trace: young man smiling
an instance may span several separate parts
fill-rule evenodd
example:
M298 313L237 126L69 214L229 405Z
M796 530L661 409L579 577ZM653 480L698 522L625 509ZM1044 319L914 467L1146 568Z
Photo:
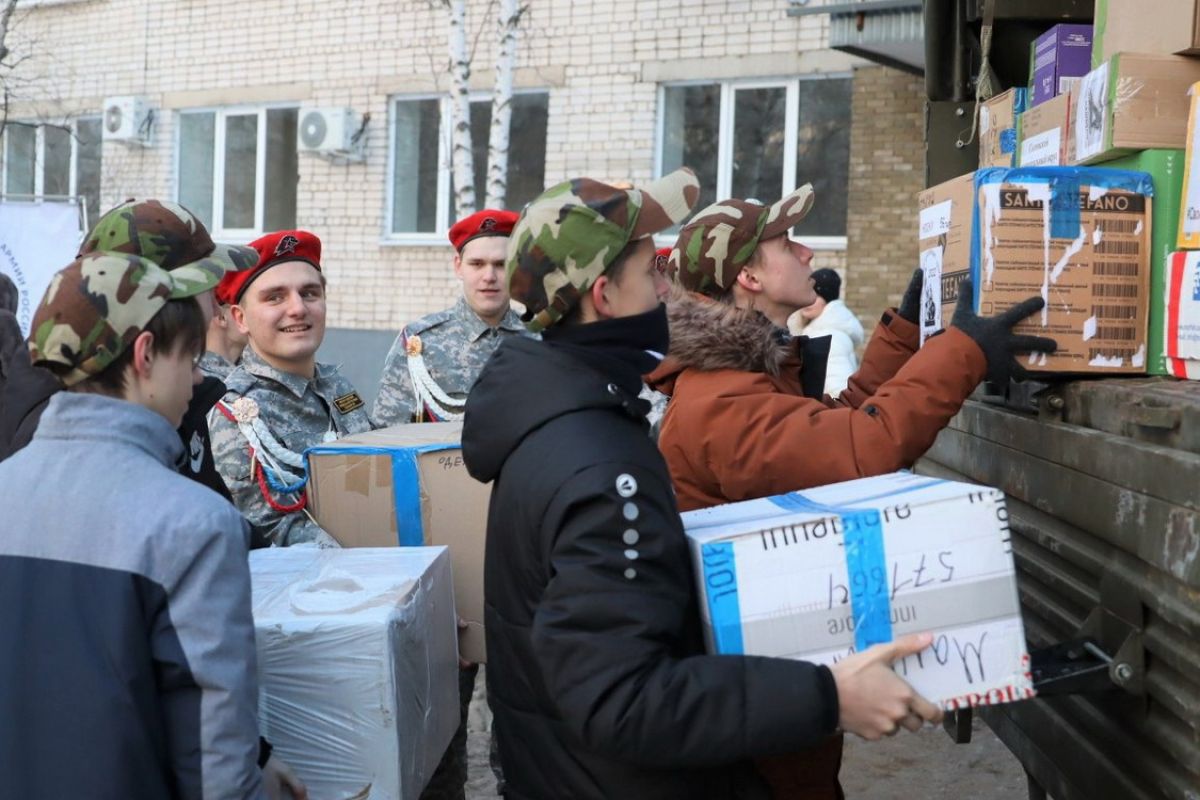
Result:
M331 366L315 362L315 355L324 337L326 314L326 282L320 268L321 242L314 234L304 231L279 231L250 243L260 256L256 267L236 274L223 289L233 301L232 318L249 342L239 366L225 378L228 391L212 418L212 442L217 468L243 514L277 546L313 541L323 546L338 546L307 514L303 454L308 447L371 428L364 404L354 388Z
M379 427L412 422L461 420L466 397L484 365L504 338L525 333L518 316L511 310L504 275L506 246L518 214L505 210L486 209L457 222L449 231L449 240L455 249L454 272L462 284L462 295L453 306L408 324L399 334L384 363L380 390L372 411L372 421Z

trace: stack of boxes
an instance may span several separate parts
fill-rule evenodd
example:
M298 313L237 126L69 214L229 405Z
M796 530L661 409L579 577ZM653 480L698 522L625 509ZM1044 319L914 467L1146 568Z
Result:
M1200 254L1185 251L1200 248L1200 169L1190 157L1197 144L1192 86L1200 82L1200 48L1200 0L1098 0L1094 25L1055 25L1030 46L1030 85L1000 94L980 107L980 171L925 190L919 197L921 265L928 277L922 328L925 335L948 321L963 278L971 277L978 311L993 314L1028 296L1041 294L1048 301L1045 312L1021 325L1022 332L1054 336L1061 348L1054 356L1033 356L1028 367L1035 372L1070 374L1145 374L1200 378ZM987 123L1006 113L1003 120L1015 119L1015 134L1001 143ZM931 225L929 209L947 210L951 209L945 224Z

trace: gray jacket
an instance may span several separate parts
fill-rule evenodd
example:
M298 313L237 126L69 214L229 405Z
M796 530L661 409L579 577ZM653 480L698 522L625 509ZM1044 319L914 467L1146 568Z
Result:
M184 453L180 438L165 418L141 406L97 395L61 392L52 397L30 445L0 464L0 604L0 708L0 797L183 798L246 798L262 796L256 721L257 685L245 522L229 502L173 469Z

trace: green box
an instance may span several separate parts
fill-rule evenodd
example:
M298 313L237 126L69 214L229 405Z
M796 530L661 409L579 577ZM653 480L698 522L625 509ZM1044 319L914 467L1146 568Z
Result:
M1151 175L1154 187L1151 228L1149 324L1146 367L1149 375L1168 375L1164 359L1166 280L1167 259L1176 248L1176 244L1185 170L1185 151L1181 149L1150 149L1105 162L1096 166L1145 172Z

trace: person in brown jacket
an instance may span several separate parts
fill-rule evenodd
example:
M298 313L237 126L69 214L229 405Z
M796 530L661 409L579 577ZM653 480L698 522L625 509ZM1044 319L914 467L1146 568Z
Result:
M822 394L829 339L791 338L786 331L787 316L812 302L811 249L789 239L788 232L808 214L813 202L813 189L807 184L771 206L731 199L707 207L682 229L671 256L681 286L668 305L672 344L667 358L647 380L653 388L671 396L658 438L682 512L895 471L913 465L984 377L1005 385L1017 367L1013 355L1023 351L1053 352L1054 340L1012 334L1013 326L1045 305L1040 297L1030 299L993 318L980 318L972 311L970 282L964 282L951 326L920 348L917 318L922 274L917 269L898 309L885 311L846 390L835 399ZM838 779L843 741L839 735L803 753L758 760L776 798L818 800L843 797Z

